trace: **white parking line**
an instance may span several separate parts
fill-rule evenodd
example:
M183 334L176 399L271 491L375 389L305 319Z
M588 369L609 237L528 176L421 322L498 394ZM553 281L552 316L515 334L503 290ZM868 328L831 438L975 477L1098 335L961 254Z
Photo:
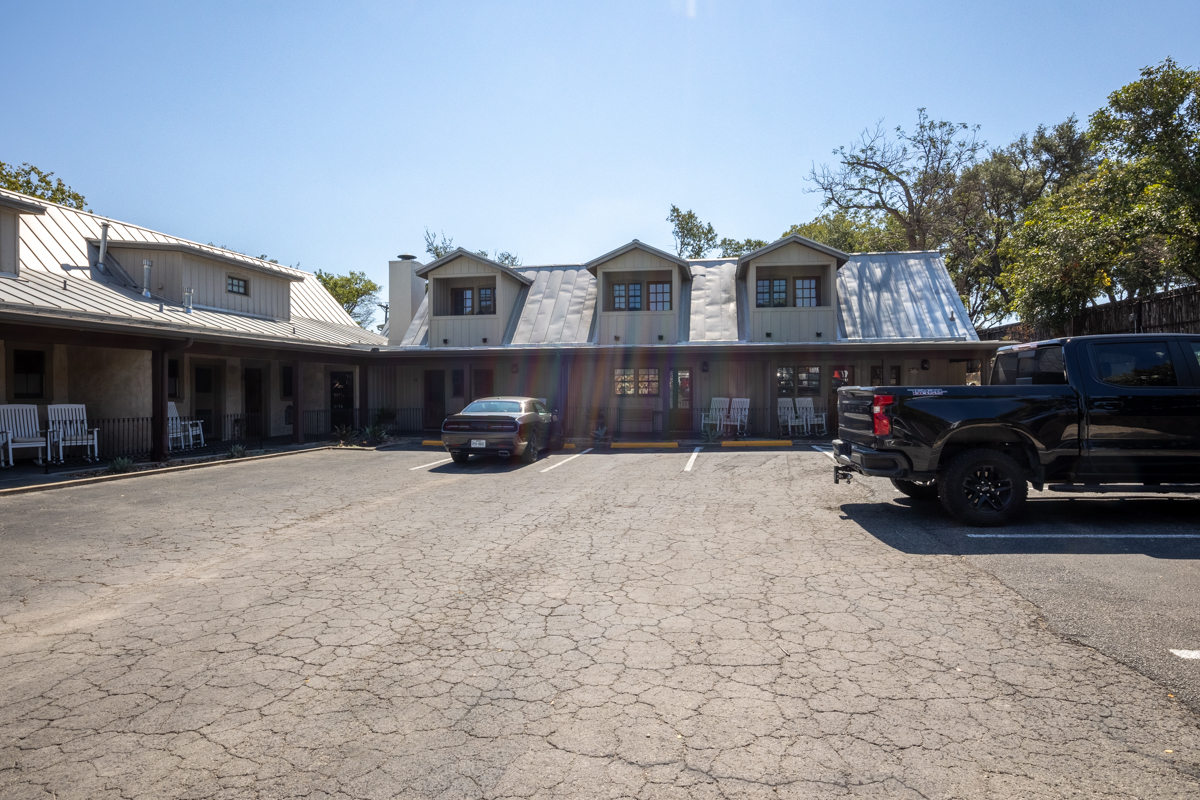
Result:
M453 460L450 458L446 458L431 463L415 467L409 469L409 471L412 471L429 467L435 466Z
M540 472L545 473L587 453L592 451L592 448L587 448L579 453L571 456L546 468L541 470Z
M1195 659L1200 660L1200 650L1184 650L1170 649L1169 652L1183 659Z
M996 538L1019 539L1200 539L1200 534L1108 534L1102 533L1086 534L979 534L965 534L969 538Z
M691 471L699 453L700 453L703 448L701 447L696 447L690 457L684 469L685 472Z

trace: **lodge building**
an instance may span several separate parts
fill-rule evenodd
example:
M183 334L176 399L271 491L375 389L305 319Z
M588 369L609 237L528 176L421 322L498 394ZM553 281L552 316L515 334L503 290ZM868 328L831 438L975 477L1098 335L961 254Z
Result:
M341 425L382 424L397 432L430 429L474 398L498 393L544 397L580 436L602 423L618 436L673 436L698 431L699 413L714 396L749 398L755 411L754 434L771 434L771 410L777 397L806 396L827 408L840 384L917 385L966 382L991 357L999 343L979 341L938 253L847 254L794 235L738 259L683 259L635 240L584 264L510 267L460 249L426 265L406 256L390 263L388 335L382 336L357 326L311 273L0 189L0 389L4 403L37 405L43 422L50 404L79 403L102 431L135 425L149 455L169 455L171 414L199 421L211 440L253 433L302 440Z

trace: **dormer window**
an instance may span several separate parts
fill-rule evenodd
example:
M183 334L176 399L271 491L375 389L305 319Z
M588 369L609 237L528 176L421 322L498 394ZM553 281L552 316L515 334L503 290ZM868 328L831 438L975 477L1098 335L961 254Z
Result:
M232 276L227 276L227 293L245 296L248 296L249 280Z
M671 311L671 283L667 282L663 283L653 282L649 284L649 298L651 311Z
M756 308L787 307L787 281L783 279L757 279L756 284Z
M458 316L474 315L474 289L468 288L455 288L451 290L451 315Z
M808 278L799 278L795 280L795 305L798 307L815 307L820 305L819 277L810 277Z
M479 288L479 307L478 314L482 315L495 314L495 292L494 288L486 287Z

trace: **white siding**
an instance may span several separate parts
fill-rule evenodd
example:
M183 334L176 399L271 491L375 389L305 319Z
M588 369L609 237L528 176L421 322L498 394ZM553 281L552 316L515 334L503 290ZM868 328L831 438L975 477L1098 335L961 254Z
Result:
M678 319L681 284L678 265L640 249L633 249L603 264L596 270L599 281L599 293L596 302L600 315L598 341L601 345L628 344L674 344L678 342ZM669 274L672 287L671 310L664 312L644 311L636 312L605 311L608 291L606 280L619 281L619 273L641 273L652 272ZM648 291L643 297L644 308L649 306Z

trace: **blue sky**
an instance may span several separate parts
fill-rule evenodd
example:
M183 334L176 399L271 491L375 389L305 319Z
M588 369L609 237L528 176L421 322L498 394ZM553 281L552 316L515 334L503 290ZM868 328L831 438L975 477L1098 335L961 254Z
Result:
M0 160L51 169L80 191L97 213L310 269L362 270L385 283L387 260L404 251L423 255L423 230L443 231L468 248L513 250L528 264L584 261L636 237L669 250L673 244L665 218L672 203L694 210L723 236L771 239L820 212L805 175L869 124L911 125L920 106L934 117L980 124L982 137L994 144L1074 113L1084 120L1110 92L1169 54L1185 65L1200 66L1200 2L869 3L763 3L708 0L631 3L6 3L0 70L6 90L0 109Z

